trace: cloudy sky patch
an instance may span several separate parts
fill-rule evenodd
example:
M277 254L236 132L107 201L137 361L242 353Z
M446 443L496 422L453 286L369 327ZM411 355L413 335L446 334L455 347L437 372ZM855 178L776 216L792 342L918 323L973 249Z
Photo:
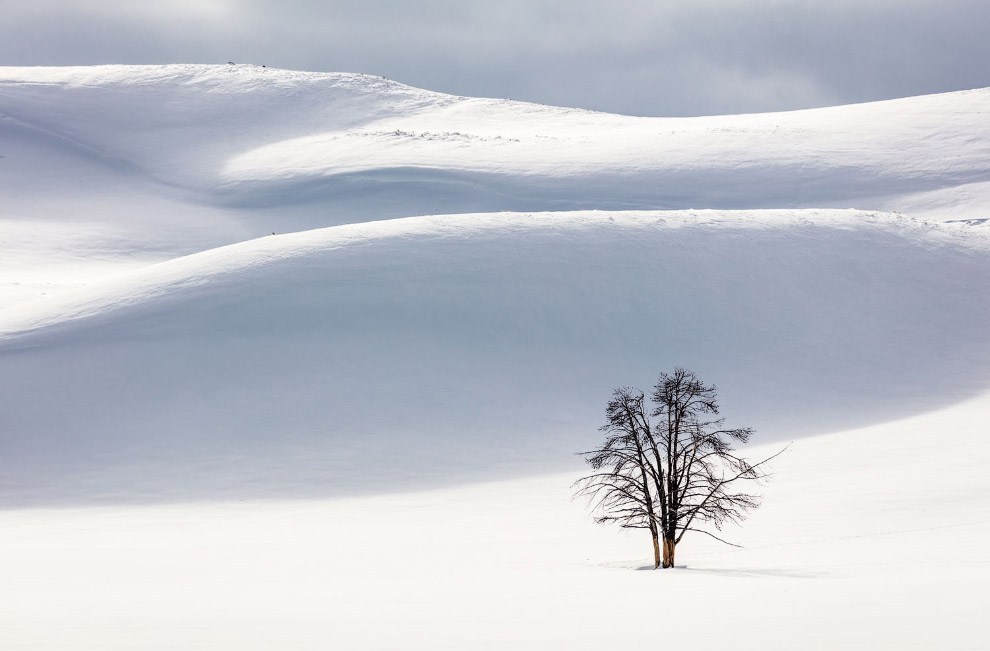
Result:
M106 0L0 0L0 65L65 65L102 63L239 62L305 70L361 72L389 77L416 86L463 95L502 97L640 115L691 115L792 109L990 86L990 42L985 33L990 21L990 3L983 0L692 0L503 0L497 3L462 0L279 0L145 0L141 2Z

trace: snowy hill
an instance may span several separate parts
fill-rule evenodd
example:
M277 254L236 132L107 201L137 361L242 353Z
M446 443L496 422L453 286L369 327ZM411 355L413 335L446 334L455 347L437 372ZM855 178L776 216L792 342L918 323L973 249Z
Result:
M0 628L1 648L359 648L607 648L616 644L612 620L658 621L657 599L670 585L683 598L662 612L690 625L673 627L667 643L784 650L813 641L823 648L979 648L979 597L990 573L982 551L990 542L986 426L990 412L990 207L990 89L789 113L701 118L639 118L434 93L365 75L300 73L247 66L0 68L0 538L0 610L13 619ZM685 571L645 573L646 540L591 525L583 505L567 499L612 387L649 384L676 363L717 384L729 424L754 426L758 456L794 440L751 523L726 533L745 550L691 538L678 553ZM696 631L701 598L728 613L725 628Z
M648 384L660 366L688 362L719 382L732 413L776 440L916 414L984 391L990 362L988 236L963 225L932 225L901 217L844 211L706 212L695 213L568 213L472 215L400 219L268 237L160 264L77 296L44 304L6 329L28 332L7 339L0 413L6 414L3 501L85 501L127 485L127 499L283 494L330 495L574 468L573 451L587 446L600 419L601 401L616 383ZM377 467L387 476L369 488L360 474ZM109 396L127 396L107 409Z
M313 227L354 220L351 215L326 216L342 207L353 209L354 193L415 201L408 214L478 210L608 209L849 207L906 211L934 192L942 200L928 199L945 211L969 184L987 184L990 173L990 89L788 113L679 119L628 117L500 100L454 97L407 87L381 78L360 75L299 73L248 66L89 67L0 69L0 110L23 131L88 156L93 164L133 172L199 201L231 205L287 204L318 200L331 206Z
M364 75L301 73L242 65L220 66L169 65L66 68L0 68L0 190L5 198L0 221L7 235L0 244L0 272L21 284L2 288L21 297L107 276L114 261L131 266L260 236L361 221L428 214L589 209L851 208L901 212L935 221L990 217L990 89L788 113L698 118L636 118L499 100L451 97ZM27 259L46 259L41 270Z

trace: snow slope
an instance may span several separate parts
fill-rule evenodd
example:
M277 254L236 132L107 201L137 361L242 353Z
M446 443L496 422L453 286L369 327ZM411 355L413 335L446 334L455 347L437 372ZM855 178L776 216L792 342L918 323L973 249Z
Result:
M776 475L765 489L765 504L741 529L726 534L745 549L732 549L700 537L681 544L677 571L636 571L649 566L652 551L642 531L625 535L591 524L581 503L569 501L570 474L359 498L0 512L0 568L5 580L0 592L0 640L10 649L270 649L301 648L491 650L510 648L599 650L605 648L656 649L655 631L663 629L666 644L689 648L979 650L985 646L986 547L990 543L984 425L990 405L985 397L913 419L798 441L775 466ZM932 467L949 468L935 483L916 481ZM937 434L951 432L952 446Z
M989 89L811 111L688 119L634 118L496 100L449 97L362 75L296 73L245 66L0 68L0 531L0 649L599 648L616 645L615 622L644 622L667 631L664 642L713 648L981 648L980 607L990 569L982 553L990 539L985 423L990 415L990 229ZM793 440L766 489L766 504L744 528L726 533L742 550L694 537L679 547L677 572L638 572L651 552L643 537L595 527L569 492L613 386L649 384L676 363L717 384L729 422L758 429L756 457ZM710 627L701 602L728 610L725 627ZM653 649L657 640L630 634L622 646Z
M300 73L247 66L98 66L83 68L6 68L0 71L0 110L25 130L88 154L93 162L137 173L203 201L233 204L322 200L332 214L341 194L401 192L422 205L407 214L423 213L431 201L447 212L462 202L484 202L468 208L500 209L821 207L839 202L841 207L906 209L905 194L953 190L990 181L990 89L849 106L771 114L677 119L628 117L508 101L447 96L364 75ZM342 216L325 216L318 227L340 222Z
M616 383L648 386L659 369L681 362L722 386L728 412L776 440L919 413L976 394L988 388L990 236L963 225L934 225L896 216L845 211L693 212L493 214L411 218L271 236L162 263L62 301L51 301L2 325L13 334L2 345L4 477L0 501L9 503L347 494L575 467L574 451L589 446L600 418L601 404Z
M20 284L1 288L22 297L106 276L109 262L147 263L271 233L422 214L590 209L753 208L851 208L902 212L936 221L990 218L990 89L789 113L695 118L639 118L497 100L447 96L364 75L303 73L247 66L168 65L65 68L0 68L0 234L0 272ZM24 252L48 262L42 270L27 262Z

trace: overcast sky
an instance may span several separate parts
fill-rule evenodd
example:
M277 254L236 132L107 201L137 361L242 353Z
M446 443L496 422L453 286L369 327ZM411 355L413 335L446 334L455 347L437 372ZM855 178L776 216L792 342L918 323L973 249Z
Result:
M990 86L990 0L499 0L65 0L0 0L0 65L59 65L104 63L239 62L302 70L360 72L386 76L407 84L462 95L502 97L640 115L691 115L792 109Z

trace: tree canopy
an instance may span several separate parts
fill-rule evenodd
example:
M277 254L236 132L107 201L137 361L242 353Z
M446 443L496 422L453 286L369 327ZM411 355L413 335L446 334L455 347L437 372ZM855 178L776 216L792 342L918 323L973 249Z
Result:
M754 464L735 454L734 445L746 443L753 433L751 428L726 428L719 412L715 386L704 384L693 372L677 367L670 373L662 373L653 388L650 407L644 392L627 386L615 389L606 406L606 422L600 429L605 439L598 448L582 453L593 472L575 483L576 494L591 500L597 522L650 530L653 546L655 567L673 568L675 547L689 530L726 542L709 529L720 530L726 522L741 522L748 510L759 506L758 496L743 489L746 484L760 481L767 477L763 465L779 453Z

